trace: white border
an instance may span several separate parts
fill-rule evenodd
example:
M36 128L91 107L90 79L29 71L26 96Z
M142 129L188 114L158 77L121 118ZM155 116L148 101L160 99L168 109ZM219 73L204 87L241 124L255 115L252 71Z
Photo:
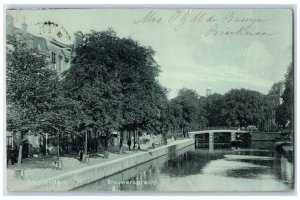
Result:
M110 199L128 199L132 200L137 199L145 199L162 198L157 196L161 195L165 198L170 199L177 199L186 198L182 196L185 195L189 196L188 198L195 199L203 198L208 199L241 199L245 200L254 198L257 199L276 199L280 198L289 199L296 199L297 195L296 191L299 191L298 177L296 173L296 185L295 192L289 196L281 196L287 194L279 193L143 193L73 193L14 193L12 197L12 193L5 194L4 199L18 199L27 200L40 199L41 197L36 195L41 195L46 199L60 198L72 200L86 198L82 195L88 195L88 199L97 199L101 198ZM82 7L86 8L97 7L135 7L139 8L144 7L206 7L212 8L245 7L255 8L262 7L293 7L296 13L298 2L297 0L249 0L213 0L207 1L203 0L199 1L195 0L150 0L139 1L137 0L102 0L100 5L94 5L100 3L98 0L86 0L82 1L78 0L73 0L71 7ZM4 28L4 9L8 7L40 7L44 3L43 7L70 7L70 1L64 0L46 0L37 2L32 0L5 0L2 2L1 15L0 14L2 26ZM0 106L1 110L0 114L1 130L4 130L5 124L5 86L4 66L3 64L0 72L1 81L0 86L1 102ZM1 168L3 172L4 159L2 149L1 150L0 156ZM295 30L297 29L299 21L299 15L295 15ZM294 47L296 50L299 42L296 39L299 33L295 34ZM0 183L0 190L2 196L3 194L3 179ZM4 48L1 48L0 59L3 63L3 52ZM298 53L299 52L295 51L295 67L297 63ZM4 47L3 43L3 30L0 34L2 47ZM3 147L4 139L4 133L2 139L0 141L0 146ZM295 76L299 78L299 72L297 69ZM299 165L297 165L296 171L299 172ZM296 137L298 145L300 137ZM296 106L296 115L298 112L298 106ZM296 160L299 160L299 155L297 152L297 156ZM140 197L136 195L151 195ZM299 87L297 87L297 95L298 93ZM202 195L200 196L192 196L190 195ZM298 124L298 118L295 124ZM298 125L297 128L296 133L298 133ZM127 196L131 194L134 197ZM108 196L110 195L119 195L117 196ZM52 195L59 196L61 197L55 197ZM75 195L73 196L65 196L67 195ZM37 3L40 5L34 6ZM294 103L297 105L298 101Z

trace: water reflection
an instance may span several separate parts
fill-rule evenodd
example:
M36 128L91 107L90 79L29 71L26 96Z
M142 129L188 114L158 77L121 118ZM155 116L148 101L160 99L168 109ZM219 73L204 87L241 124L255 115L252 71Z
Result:
M295 187L294 186L294 170L293 163L292 163L286 158L282 155L277 155L277 159L274 162L276 176L291 188Z
M220 149L211 151L207 149L195 149L191 146L177 151L172 151L167 155L137 166L106 178L76 189L78 191L288 191L292 190L294 186L293 177L293 163L289 162L285 157L276 153L270 144L257 143L250 146L250 149Z
M268 169L259 167L254 167L250 169L249 168L245 168L230 170L226 171L226 176L230 177L241 178L248 178L253 179L258 177L259 175L268 173Z

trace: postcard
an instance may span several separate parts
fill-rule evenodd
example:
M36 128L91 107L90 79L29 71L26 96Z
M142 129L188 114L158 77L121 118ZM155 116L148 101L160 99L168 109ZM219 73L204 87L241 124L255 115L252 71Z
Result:
M8 192L64 192L68 191L101 192L292 192L294 188L294 62L293 9L277 8L252 8L214 9L202 8L146 8L100 8L96 9L62 8L40 8L6 9L5 17L6 97L6 180Z

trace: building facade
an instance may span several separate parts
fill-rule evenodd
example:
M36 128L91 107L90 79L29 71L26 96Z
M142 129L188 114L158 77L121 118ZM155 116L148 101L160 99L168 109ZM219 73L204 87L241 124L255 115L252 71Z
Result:
M49 63L49 67L54 70L59 74L70 68L71 62L74 55L74 50L78 45L82 43L83 36L82 32L78 31L74 35L75 40L73 44L66 44L61 42L54 38L45 37L37 36L28 32L27 29L28 25L26 23L24 18L23 22L20 28L15 27L13 17L10 15L6 15L6 35L14 37L18 41L24 44L26 47L44 55Z
M210 96L212 93L212 89L211 88L207 88L206 91L206 97Z
M14 18L10 15L6 15L6 35L15 38L19 42L23 44L26 48L30 49L39 54L43 54L48 62L49 68L55 70L59 75L63 72L70 68L72 59L75 55L74 51L77 46L82 43L83 34L80 32L76 32L74 36L75 40L73 44L65 44L59 41L54 38L44 37L39 36L29 33L27 29L28 27L24 19L20 27L15 27L14 22ZM47 134L39 133L27 134L23 147L23 156L27 157L34 154L41 153L41 151L45 145L47 138ZM16 147L13 136L13 132L7 132L7 147L12 148ZM7 102L8 107L10 102Z
M279 128L277 123L276 122L276 108L281 104L282 104L282 96L284 88L284 84L283 82L279 82L278 85L278 87L276 91L264 96L265 99L263 99L267 102L268 106L268 109L265 114L266 114L266 118L265 121L258 125L259 130L267 132L274 132L278 131Z

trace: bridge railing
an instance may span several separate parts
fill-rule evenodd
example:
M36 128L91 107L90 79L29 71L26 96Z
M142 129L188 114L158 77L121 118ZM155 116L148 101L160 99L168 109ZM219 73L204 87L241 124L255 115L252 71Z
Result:
M237 130L240 128L238 127L233 127L221 126L218 126L214 127L203 127L198 130L198 131L209 130Z

